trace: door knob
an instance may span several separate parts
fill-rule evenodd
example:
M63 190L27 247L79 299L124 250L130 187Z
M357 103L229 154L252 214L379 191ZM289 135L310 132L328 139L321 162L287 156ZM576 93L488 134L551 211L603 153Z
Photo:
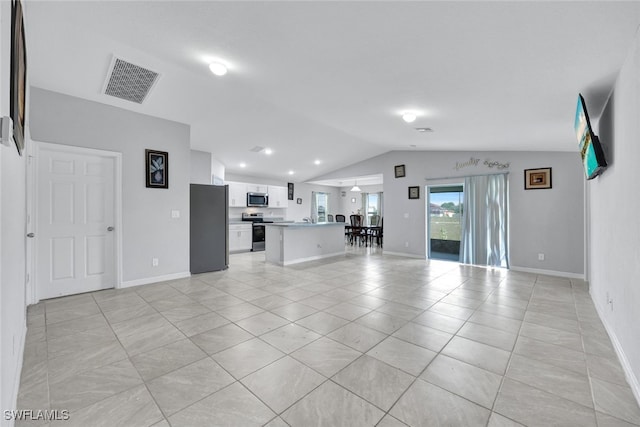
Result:
M107 226L107 231L113 231L114 229L114 227L113 226L109 226L108 228Z
M30 233L28 233L27 236L29 238L34 238L35 236L36 235L32 232Z

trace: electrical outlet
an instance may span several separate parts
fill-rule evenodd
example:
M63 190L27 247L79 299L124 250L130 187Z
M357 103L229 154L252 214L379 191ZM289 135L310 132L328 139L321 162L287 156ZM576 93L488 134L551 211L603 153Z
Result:
M544 261L545 257L544 253L538 253L538 260L540 261Z
M152 265L153 267L157 267L159 264L159 259L157 258L152 258Z
M171 213L171 218L175 219L180 218L180 211L178 210L172 210Z

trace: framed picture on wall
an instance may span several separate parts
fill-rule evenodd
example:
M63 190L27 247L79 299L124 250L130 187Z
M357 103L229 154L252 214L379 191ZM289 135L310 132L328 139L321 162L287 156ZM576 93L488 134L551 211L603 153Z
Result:
M169 177L168 173L168 152L152 150L147 149L145 152L146 185L147 188L159 188L168 189L168 181Z
M404 164L402 165L396 165L394 168L395 179L396 178L405 177L406 175L405 165Z
M287 184L288 192L288 200L294 200L294 183L289 183Z
M408 187L408 198L411 199L419 199L420 197L420 190L419 192L420 187L418 186L410 186L412 187Z
M551 167L548 168L528 169L524 171L525 190L538 189L552 189L552 180Z
M10 115L13 121L13 132L15 144L19 154L22 155L25 147L24 133L25 123L26 87L26 70L27 66L26 57L26 50L22 4L20 0L14 0L12 4L11 14L12 18L11 43L11 60L10 83Z

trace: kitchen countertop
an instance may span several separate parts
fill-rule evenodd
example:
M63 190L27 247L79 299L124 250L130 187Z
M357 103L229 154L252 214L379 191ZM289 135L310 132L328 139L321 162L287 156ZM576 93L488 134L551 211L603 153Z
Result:
M344 226L348 224L341 222L323 222L319 223L297 222L282 222L280 223L264 223L265 226L288 227L315 227L338 226Z

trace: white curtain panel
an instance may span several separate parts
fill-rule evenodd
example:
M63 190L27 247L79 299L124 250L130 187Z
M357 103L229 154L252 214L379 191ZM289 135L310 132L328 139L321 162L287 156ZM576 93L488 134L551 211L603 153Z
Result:
M505 174L493 175L466 177L465 181L462 226L462 234L460 252L460 262L467 264L483 265L509 268L507 241L508 219L508 180Z
M317 192L313 191L312 190L311 205L311 211L310 218L315 222L317 222L318 217L317 212L318 205L317 204Z

